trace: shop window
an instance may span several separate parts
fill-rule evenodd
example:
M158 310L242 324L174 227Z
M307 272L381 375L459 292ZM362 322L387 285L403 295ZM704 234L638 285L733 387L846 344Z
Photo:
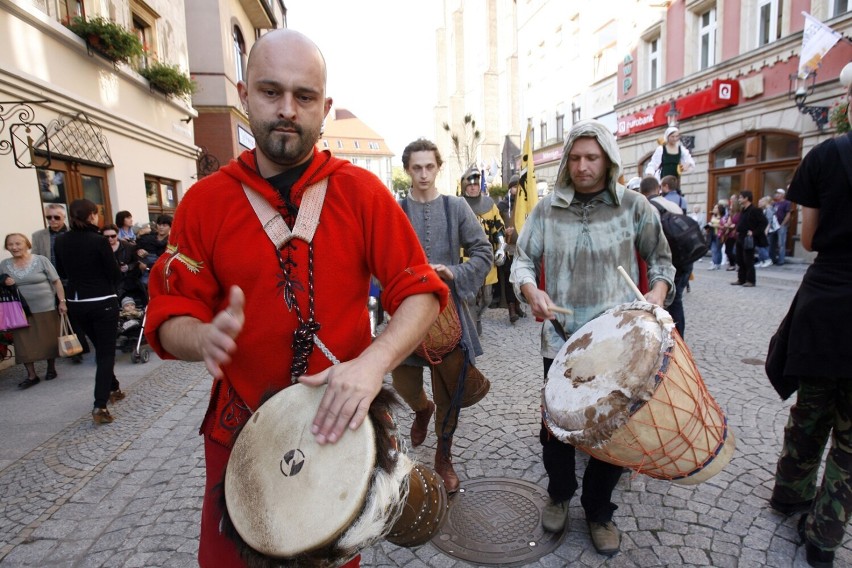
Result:
M148 207L149 218L152 222L158 215L163 214L173 215L178 203L177 192L177 182L163 178L152 176L145 176L145 188Z
M711 151L710 160L711 167L708 171L708 203L715 203L721 200L725 201L742 190L753 191L755 204L761 197L774 195L776 188L787 188L800 161L801 148L798 134L776 131L750 133L724 143ZM792 252L792 245L796 229L789 231L786 245L788 252ZM791 229L796 227L795 218L790 223Z
M739 139L721 148L715 152L713 164L715 168L728 168L744 164L745 152L745 139Z
M768 134L763 137L761 148L761 161L767 161L791 159L797 159L799 155L799 141L798 137L781 134Z
M52 159L49 168L36 168L39 196L43 205L53 203L69 205L73 201L79 199L88 199L97 205L102 219L110 219L112 214L108 196L106 169L86 165L76 162Z

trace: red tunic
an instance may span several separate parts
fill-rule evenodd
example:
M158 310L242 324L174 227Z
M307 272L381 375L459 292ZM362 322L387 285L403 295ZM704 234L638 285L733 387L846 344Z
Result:
M242 188L243 183L261 194L282 213L287 213L279 193L256 171L255 153L248 151L212 175L198 182L186 194L177 209L169 239L170 247L152 269L149 282L151 298L147 311L146 336L150 345L162 358L175 358L160 345L157 332L164 321L175 316L190 316L207 323L226 305L230 287L237 284L246 293L245 322L231 363L223 368L224 378L214 381L210 406L202 424L202 432L226 451L212 459L208 447L207 463L208 489L221 482L235 431L260 404L264 397L290 385L291 340L298 321L294 310L289 310L283 296L283 274L276 250L264 231ZM435 292L445 306L448 289L429 266L410 223L385 186L371 173L334 157L327 151L316 151L310 165L291 190L291 199L298 207L306 187L327 176L328 187L314 242L315 319L322 326L316 335L340 362L356 358L371 342L367 302L371 273L383 284L383 305L391 315L407 296ZM218 519L221 515L217 498L208 490L205 495L203 524L199 556L202 565L221 565L222 558L237 558L233 545L218 533ZM303 318L308 319L308 244L295 238L281 248L283 257L292 260L291 280ZM309 358L307 374L316 374L332 364L318 347Z

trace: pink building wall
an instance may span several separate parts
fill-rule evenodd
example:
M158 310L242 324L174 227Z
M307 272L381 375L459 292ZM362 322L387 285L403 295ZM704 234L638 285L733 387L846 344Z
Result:
M723 20L720 24L722 33L719 39L722 43L721 60L725 61L737 56L740 50L739 42L740 34L740 12L741 4L740 0L724 0Z
M666 30L665 47L666 53L665 74L663 78L663 85L681 79L684 75L685 31L685 4L684 0L678 0L670 5L667 12L666 21Z

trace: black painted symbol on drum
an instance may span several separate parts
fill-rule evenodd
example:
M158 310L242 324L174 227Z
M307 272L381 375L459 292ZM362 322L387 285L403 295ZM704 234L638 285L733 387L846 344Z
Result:
M283 475L288 477L297 475L303 467L305 462L305 454L299 449L294 449L285 453L280 462L280 469Z

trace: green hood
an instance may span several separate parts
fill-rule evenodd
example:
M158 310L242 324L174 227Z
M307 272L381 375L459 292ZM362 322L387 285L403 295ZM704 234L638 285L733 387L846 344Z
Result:
M568 165L568 155L573 145L578 138L585 137L595 138L609 159L611 164L607 177L607 183L606 187L617 205L619 204L626 187L617 183L621 174L622 168L619 150L614 136L606 126L597 120L584 120L575 124L569 132L565 142L562 159L560 163L554 188L554 203L564 201L564 207L570 205L575 192L570 176L570 171Z

